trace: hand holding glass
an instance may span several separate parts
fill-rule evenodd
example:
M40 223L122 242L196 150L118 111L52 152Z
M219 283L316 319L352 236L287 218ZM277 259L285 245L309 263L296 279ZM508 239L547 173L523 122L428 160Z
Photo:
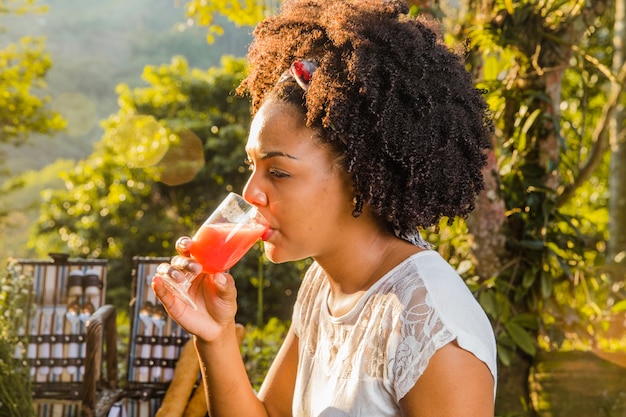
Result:
M249 204L240 196L234 193L230 193L197 231L193 237L190 251L191 257L202 265L203 273L210 274L226 271L239 261L248 250L264 235L268 228L268 223L258 211L256 207ZM162 276L167 289L197 311L197 306L188 294L188 290L196 276L188 272L183 281L175 281L168 275Z

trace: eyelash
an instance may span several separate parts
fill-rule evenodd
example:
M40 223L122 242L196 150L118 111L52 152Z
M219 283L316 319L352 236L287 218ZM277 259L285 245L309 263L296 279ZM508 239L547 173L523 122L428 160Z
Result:
M290 176L286 174L279 171L275 169L269 169L268 171L270 174L276 178L285 178ZM245 159L244 162L248 167L249 172L250 171L254 171L255 166L251 159Z

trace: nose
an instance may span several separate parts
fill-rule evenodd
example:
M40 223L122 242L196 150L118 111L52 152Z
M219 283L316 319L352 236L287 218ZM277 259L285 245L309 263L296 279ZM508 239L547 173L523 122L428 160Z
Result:
M252 173L249 178L243 190L242 196L246 201L255 206L259 207L263 207L267 205L267 196L260 185L260 183L257 179L254 173Z

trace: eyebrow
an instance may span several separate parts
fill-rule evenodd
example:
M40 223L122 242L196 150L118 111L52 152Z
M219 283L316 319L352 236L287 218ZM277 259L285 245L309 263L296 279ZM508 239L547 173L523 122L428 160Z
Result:
M292 155L282 152L278 151L275 151L271 152L263 153L259 156L261 160L265 160L270 159L276 157L284 157L295 160L299 159Z

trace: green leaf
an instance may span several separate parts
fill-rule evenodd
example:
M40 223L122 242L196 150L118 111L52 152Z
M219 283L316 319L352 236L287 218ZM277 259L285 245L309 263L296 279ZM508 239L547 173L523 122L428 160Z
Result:
M551 275L548 271L543 271L541 274L541 293L543 298L547 298L551 296L552 295L553 287L553 278Z
M522 286L527 289L531 287L534 283L537 277L537 275L536 270L533 268L526 271L525 272L522 281Z
M538 322L538 318L536 315L528 313L522 313L524 314L519 314L511 318L510 322L514 323L526 329L537 330L539 325Z
M500 346L507 348L511 350L514 350L516 346L515 342L512 339L506 332L502 332L498 335L497 340L497 345Z
M487 314L494 318L498 316L496 308L496 302L493 291L485 291L480 294L479 298L479 302Z
M511 313L511 301L507 298L505 294L500 292L495 292L496 307L497 317L499 321L504 323L508 321Z
M504 325L507 332L513 340L517 346L530 355L534 356L536 352L536 349L534 341L531 335L524 328L512 321L510 321Z
M500 61L496 55L493 54L488 56L484 59L483 70L484 78L487 80L497 80L500 70Z
M505 0L505 5L506 9L509 14L514 14L515 8L514 4L512 0Z
M498 345L497 348L497 353L498 357L502 363L502 364L506 366L510 366L514 353L512 350L502 346Z
M525 138L527 134L530 129L534 123L537 117L541 114L542 110L540 109L536 109L528 116L523 125L521 131Z

